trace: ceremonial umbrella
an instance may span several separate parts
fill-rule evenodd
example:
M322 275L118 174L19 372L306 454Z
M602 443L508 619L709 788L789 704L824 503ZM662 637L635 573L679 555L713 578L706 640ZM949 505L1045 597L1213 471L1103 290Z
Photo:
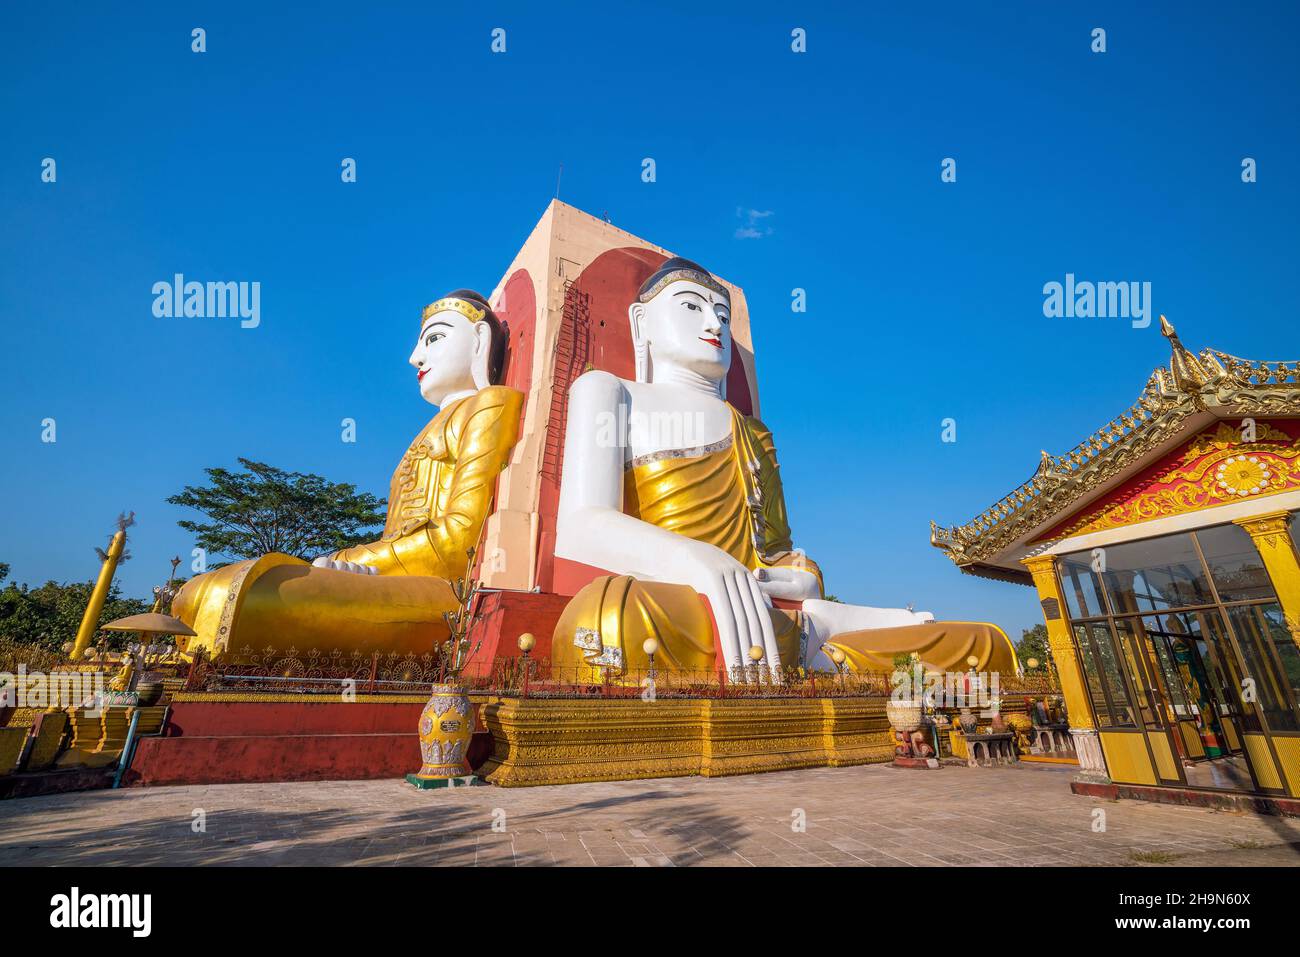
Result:
M101 626L103 630L155 634L190 636L196 636L196 632L179 619L169 615L151 612L124 617Z

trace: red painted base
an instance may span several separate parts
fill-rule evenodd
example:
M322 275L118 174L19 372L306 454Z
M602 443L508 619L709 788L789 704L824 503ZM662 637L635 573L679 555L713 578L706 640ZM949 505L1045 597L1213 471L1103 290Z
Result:
M897 767L911 769L937 769L941 766L936 759L932 758L906 757L898 756L893 759L893 765Z
M1290 817L1300 817L1300 799L1172 787L1158 787L1126 784L1073 781L1070 789L1077 794L1113 800L1120 798L1186 806L1244 811Z
M139 786L402 778L421 766L417 727L422 703L370 701L350 703L334 699L296 702L237 702L207 701L174 703L164 736L139 738L132 765L123 780L124 786ZM481 765L491 753L491 735L480 729L470 743L469 758L472 769Z
M372 734L141 738L133 763L123 782L129 786L154 786L200 784L400 778L420 762L417 734Z
M482 676L491 675L494 661L499 658L517 658L520 654L517 643L520 634L532 633L537 642L530 654L534 660L549 659L553 632L565 607L570 600L569 596L547 593L507 592L490 592L485 594L477 610L477 618L469 634L471 652L464 669L467 675Z

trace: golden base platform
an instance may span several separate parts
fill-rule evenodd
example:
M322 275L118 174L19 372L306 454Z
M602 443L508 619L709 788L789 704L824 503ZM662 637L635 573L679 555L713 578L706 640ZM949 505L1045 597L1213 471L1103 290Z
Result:
M630 699L486 698L481 701L482 720L495 739L493 754L477 772L490 783L508 787L698 775L717 776L806 768L890 762L895 751L882 698L765 698L661 699L653 701Z

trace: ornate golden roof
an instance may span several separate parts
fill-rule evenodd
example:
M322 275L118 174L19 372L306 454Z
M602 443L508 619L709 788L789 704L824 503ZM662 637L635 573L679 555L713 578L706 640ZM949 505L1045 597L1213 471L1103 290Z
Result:
M1155 369L1134 406L1065 454L1055 457L1044 451L1032 478L964 525L944 529L931 521L931 544L945 551L962 570L985 576L1028 582L1028 575L1009 562L994 563L1006 548L1025 539L1082 503L1089 495L1141 462L1187 428L1190 420L1212 413L1218 417L1300 414L1300 362L1247 361L1209 348L1196 355L1183 346L1172 325L1161 315L1161 330L1173 349L1169 367Z

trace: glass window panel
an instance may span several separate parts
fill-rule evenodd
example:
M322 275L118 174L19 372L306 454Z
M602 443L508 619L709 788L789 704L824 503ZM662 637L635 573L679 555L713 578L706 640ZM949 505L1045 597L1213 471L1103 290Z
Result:
M1113 726L1108 703L1106 699L1095 652L1088 636L1090 625L1077 625L1074 630L1085 684L1095 718L1099 727L1105 728Z
M1220 612L1197 612L1194 616L1199 625L1198 633L1205 637L1196 645L1206 660L1210 663L1211 677L1223 695L1221 705L1225 715L1234 716L1240 721L1242 730L1250 732L1263 732L1255 708L1243 704L1241 697L1244 686L1240 670L1241 666L1231 642Z
M1142 619L1159 667L1161 684L1179 721L1185 723L1183 731L1191 729L1200 739L1206 755L1211 758L1238 751L1234 743L1240 736L1225 734L1225 722L1237 722L1237 709L1233 697L1235 684L1227 683L1219 669L1218 654L1227 650L1222 643L1212 650L1201 631L1213 613L1182 613ZM1221 626L1214 641L1223 642Z
M1157 730L1164 728L1164 716L1159 692L1153 683L1154 679L1146 662L1142 645L1146 640L1137 619L1122 619L1115 622L1115 628L1123 654L1123 659L1120 663L1126 670L1130 683L1138 697L1137 704L1143 726L1148 729Z
M1166 695L1176 716L1180 718L1193 718L1197 711L1197 706L1188 692L1189 678L1185 667L1180 667L1186 656L1187 628L1179 616L1170 615L1163 617L1153 616L1142 619L1142 626L1147 635Z
M1112 706L1112 718L1115 727L1137 727L1136 712L1120 671L1121 661L1108 625L1104 624L1095 624L1090 626L1093 645L1097 656L1097 664Z
M1247 668L1245 678L1251 681L1256 703L1271 731L1300 731L1300 723L1291 704L1291 697L1300 686L1300 656L1284 620L1280 606L1272 603L1264 605L1238 606L1226 610Z
M1103 579L1115 613L1163 611L1172 608L1213 603L1208 581L1190 533L1183 533L1153 539L1107 546L1104 551L1104 566Z
M1102 598L1099 578L1092 568L1093 559L1090 552L1081 552L1061 556L1058 562L1062 583L1062 588L1067 607L1068 617L1074 620L1104 615L1106 611Z
M1277 598L1262 560L1249 534L1237 525L1224 525L1200 530L1195 532L1221 601L1228 602L1265 599L1270 600Z

